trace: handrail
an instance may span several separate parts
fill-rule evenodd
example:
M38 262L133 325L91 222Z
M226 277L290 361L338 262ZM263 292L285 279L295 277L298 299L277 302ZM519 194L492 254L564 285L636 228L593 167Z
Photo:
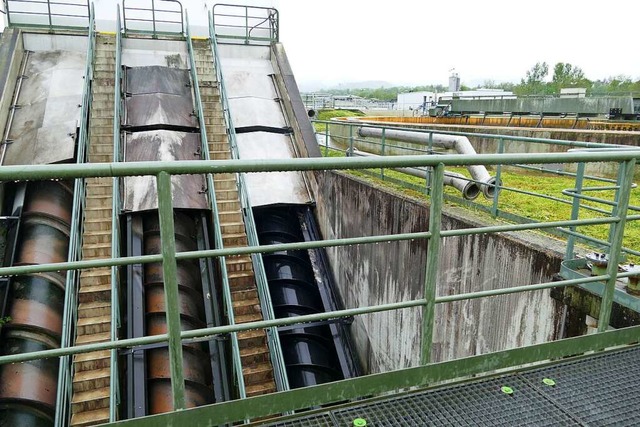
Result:
M195 61L188 17L188 12L185 16L186 20L187 42L191 72L193 84L195 101L197 108L197 114L200 128L201 144L201 148L202 154L205 160L210 160L208 141L206 133L205 123ZM207 192L211 208L214 231L214 244L216 249L224 249L220 221L220 217L216 197L212 174L206 174L207 186ZM233 310L233 306L226 263L226 258L223 256L218 258L220 272L222 279L222 289L224 308L229 325L235 325L235 316ZM234 372L240 398L246 398L246 390L240 353L240 349L237 334L235 332L231 334L231 350Z
M81 28L88 29L92 24L91 16L93 12L89 0L3 0L5 6L5 10L9 27L28 27L65 28L74 29Z
M155 4L156 0L151 0L151 7L126 7L127 0L123 0L123 14L124 30L125 34L132 33L151 34L154 38L160 35L184 34L184 9L180 0L157 0L169 3L174 3L178 5L178 10L164 9L156 9ZM131 28L131 24L135 22L140 23L151 23L151 30ZM166 27L171 27L179 25L179 31L162 30L158 30L158 25ZM135 16L127 16L127 10ZM177 14L180 18L171 18ZM146 16L148 13L152 14L150 18ZM140 17L141 14L145 17ZM162 19L163 15L166 18Z
M89 28L84 75L84 81L81 108L76 163L85 163L89 141L88 136L88 120L91 109L91 89L93 78L93 62L95 50L95 18L93 5L91 5L89 20ZM66 273L65 286L65 296L62 320L61 348L69 347L72 342L72 333L77 320L77 284L79 273L73 269ZM70 226L71 233L69 241L68 260L73 261L79 260L82 243L82 234L81 221L85 203L85 183L83 178L75 178L74 183L74 193L72 208L72 216ZM62 427L67 425L70 417L68 410L71 397L73 370L73 366L69 356L65 356L60 359L59 364L56 405L59 409L55 415L55 427Z
M216 35L213 24L213 15L209 13L209 28L211 49L214 61L227 135L233 159L239 159L239 154L235 130L230 112L224 79L221 68ZM278 332L276 328L267 329L267 340L274 372L274 378L278 391L289 390L289 384ZM259 246L254 216L248 194L244 173L237 173L237 188L241 203L248 243L252 246ZM256 284L263 316L267 320L275 318L262 257L258 254L253 254L253 259Z
M213 6L212 11L212 25L214 30L219 29L221 33L215 33L218 39L241 40L246 44L250 44L251 41L272 43L279 41L279 13L277 9L265 7L237 5L218 3ZM255 29L260 33L267 33L269 36L256 35L252 35ZM222 8L224 11L216 13L216 8ZM242 10L242 12L234 13L237 10ZM218 16L218 22L215 21Z
M121 148L120 123L122 104L121 90L122 78L122 26L119 7L117 7L116 26L114 93L113 128L113 162L121 162ZM119 178L112 177L112 211L111 234L111 249L112 257L120 256L120 224L119 220L120 202ZM118 331L121 324L119 289L119 271L117 266L111 266L111 341L118 341ZM120 398L118 359L118 353L116 349L112 349L110 355L110 395L115 398L110 399L109 410L109 421L114 422L117 418L117 410Z

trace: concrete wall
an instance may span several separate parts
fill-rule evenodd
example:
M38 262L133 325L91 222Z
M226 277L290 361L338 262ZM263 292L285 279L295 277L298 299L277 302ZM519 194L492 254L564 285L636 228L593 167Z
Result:
M557 302L549 297L549 291L537 291L517 295L488 298L437 306L434 340L433 360L438 361L548 341L555 338L558 332L560 310ZM443 295L529 284L547 280L559 270L560 254L514 236L493 235L445 238L439 264L437 295ZM405 241L328 249L328 254L345 307L356 307L421 298L423 294L426 256L426 241ZM324 238L338 238L408 232L426 231L428 226L428 207L423 203L378 189L364 182L340 173L324 172L318 174L317 215ZM353 337L365 370L372 373L412 366L419 364L422 316L420 309L406 309L401 311L372 314L356 318L352 326ZM477 221L448 212L443 218L443 229L455 229L475 226Z

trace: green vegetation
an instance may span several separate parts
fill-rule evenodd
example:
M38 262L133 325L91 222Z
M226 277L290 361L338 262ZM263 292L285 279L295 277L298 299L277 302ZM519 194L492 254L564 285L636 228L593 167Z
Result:
M511 90L518 95L550 95L559 94L561 88L586 88L589 95L603 95L628 94L634 92L640 92L640 80L633 81L631 77L622 75L612 76L602 80L591 80L587 78L581 68L572 64L560 62L554 65L551 81L546 81L549 74L549 65L545 62L537 62L526 74L525 78L521 80L520 84L503 84L496 87L507 90Z
M501 177L505 188L500 193L498 209L502 211L543 222L550 221L558 221L570 219L572 198L562 194L562 190L574 188L576 182L572 177L560 176L553 174L519 170L502 170ZM380 169L370 169L366 170L350 170L349 173L381 186L386 187L406 195L423 200L429 200L425 193L426 184L423 179L386 169L383 178ZM640 221L633 221L626 224L623 246L636 250L640 249ZM582 226L576 231L601 240L608 241L609 225ZM614 192L610 190L584 192L584 194L610 201L614 200ZM605 215L583 208L580 211L579 219L602 217ZM631 195L630 205L640 206L640 189L633 189ZM611 186L611 184L593 180L584 180L583 187ZM516 191L527 191L564 200L566 203L520 193ZM582 205L610 210L610 206L585 200ZM493 201L480 196L474 202L488 207L492 205ZM445 194L459 198L461 193L450 187L445 187ZM344 157L344 152L329 148L328 157ZM446 168L449 170L470 176L465 168ZM476 209L475 214L489 216L484 210ZM634 256L629 259L638 262ZM325 154L324 147L320 150Z
M489 79L474 88L492 88L512 91L518 95L550 95L559 94L561 88L586 88L589 95L620 95L632 93L640 93L640 80L633 80L631 76L619 75L614 75L601 80L592 80L588 78L580 67L569 63L559 62L551 69L547 62L537 62L530 70L526 71L525 78L521 79L520 83L505 82L499 83ZM332 89L322 90L322 92L337 95L355 95L370 99L376 99L381 101L396 102L398 93L426 91L433 92L445 92L449 90L445 85L436 85L410 86L401 86L358 89ZM463 84L461 90L468 90L472 88ZM550 72L552 72L551 81L547 80Z
M320 120L329 120L333 118L340 117L360 117L366 115L360 111L346 110L320 110L315 118L315 119ZM317 132L324 132L325 128L325 124L319 123L314 123L314 127Z
M7 317L0 317L0 326L1 326L10 322L13 319L9 316L5 316Z

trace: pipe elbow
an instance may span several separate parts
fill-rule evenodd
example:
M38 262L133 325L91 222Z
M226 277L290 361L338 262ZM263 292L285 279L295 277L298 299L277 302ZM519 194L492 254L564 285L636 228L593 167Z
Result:
M497 182L496 177L490 177L490 178L482 183L482 191L485 197L489 199L493 198L495 195Z

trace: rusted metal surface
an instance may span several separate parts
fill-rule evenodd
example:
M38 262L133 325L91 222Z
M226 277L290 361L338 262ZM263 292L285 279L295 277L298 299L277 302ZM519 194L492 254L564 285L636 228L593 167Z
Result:
M0 342L0 354L13 354L50 349L59 347L62 325L62 314L64 303L64 277L59 272L15 277L11 280L7 314L12 319L3 327ZM67 259L71 213L72 196L69 183L51 181L31 182L27 188L18 238L19 244L13 264L18 265L63 262ZM43 426L52 425L55 412L58 369L58 359L47 359L20 364L4 365L0 367L0 415L0 425L32 425Z
M10 165L55 163L74 159L76 133L79 122L84 81L83 76L85 65L85 54L79 52L57 51L40 51L29 55L12 124L8 135L9 143L7 147L4 164Z
M187 330L206 327L199 263L192 260L178 261L178 274L179 308L181 320L181 330ZM205 362L208 358L201 343L183 345L183 370L185 381L185 393L186 407L195 407L213 402L211 365ZM148 405L149 414L154 414L173 411L173 403L171 389L170 361L168 348L157 348L148 351L147 377ZM144 265L146 335L153 335L167 333L167 323L165 309L163 272L161 263L153 263ZM177 251L188 251L197 249L195 221L185 213L175 212L175 238ZM161 253L160 227L157 213L146 214L143 220L144 237L143 245L145 254L154 254Z
M163 130L137 132L127 134L125 138L125 161L160 161L183 160L195 160L200 158L200 143L199 134L195 133L179 132ZM156 178L152 176L137 176L124 178L124 189L123 206L126 211L135 212L157 209L158 205ZM203 175L178 175L172 177L172 186L173 206L178 209L208 209L207 201L205 195L205 184Z

